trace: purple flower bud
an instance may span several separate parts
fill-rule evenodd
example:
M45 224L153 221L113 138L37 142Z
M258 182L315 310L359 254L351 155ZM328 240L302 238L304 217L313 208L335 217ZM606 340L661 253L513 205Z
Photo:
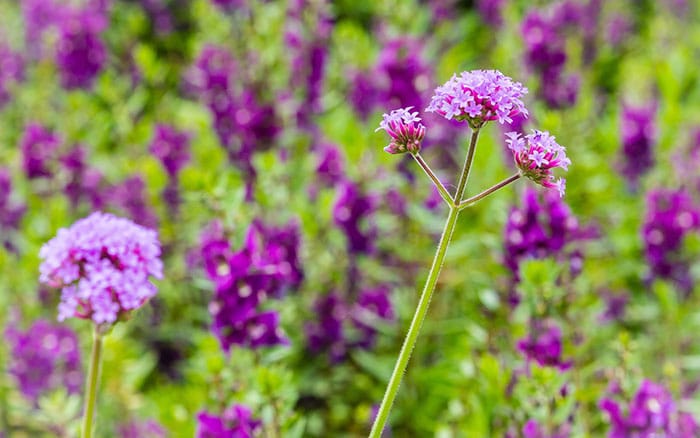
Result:
M392 141L384 150L391 154L399 154L408 152L415 154L420 151L421 143L425 135L426 130L424 125L418 122L422 119L418 116L418 112L410 112L411 107L394 110L389 114L384 114L383 119L376 131L383 129L392 137Z
M527 93L527 89L520 84L496 70L474 70L455 75L443 85L437 88L429 106L426 111L435 112L450 120L455 119L461 121L466 120L473 128L478 129L488 121L497 121L502 124L512 122L512 117L518 114L528 115L527 109L521 99Z
M533 130L531 134L523 136L516 132L506 133L506 142L513 155L516 166L520 171L522 175L547 188L554 188L558 190L560 197L563 197L565 189L565 180L561 178L556 180L551 170L558 167L567 170L571 162L566 155L565 148L556 143L555 138L547 132Z
M162 278L162 263L160 259L160 246L156 232L137 225L126 219L103 213L97 212L78 221L69 228L59 230L56 236L41 248L40 281L49 286L62 289L58 320L72 317L91 319L97 324L113 323L122 315L141 306L156 294L157 290L148 277Z

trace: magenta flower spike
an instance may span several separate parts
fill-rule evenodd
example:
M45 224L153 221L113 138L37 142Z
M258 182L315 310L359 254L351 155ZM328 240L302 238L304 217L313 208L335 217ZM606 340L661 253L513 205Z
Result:
M389 145L383 149L390 154L400 154L408 152L412 154L416 154L420 151L421 143L425 136L426 130L424 125L420 123L421 119L418 115L418 112L411 112L412 107L407 107L393 110L388 114L383 114L383 119L375 132L383 129L390 135L392 139Z
M156 287L150 281L149 277L162 278L162 263L160 259L160 244L155 231L137 225L129 220L104 213L97 212L78 221L69 228L59 230L58 234L41 248L40 281L46 285L62 289L58 318L61 321L71 317L93 320L97 324L110 324L116 322L118 318L139 307L156 294Z
M531 134L523 136L515 132L506 133L506 142L513 155L516 164L522 175L547 188L557 189L561 197L565 191L565 178L556 179L551 170L558 167L567 170L572 161L566 156L565 148L555 141L555 137L544 131L533 130Z
M462 72L459 76L455 75L443 85L437 88L426 111L436 113L450 120L467 121L472 128L477 129L481 127L488 121L497 121L501 124L513 122L511 118L519 114L529 115L521 98L529 91L520 83L514 81L509 77L496 70L475 70Z

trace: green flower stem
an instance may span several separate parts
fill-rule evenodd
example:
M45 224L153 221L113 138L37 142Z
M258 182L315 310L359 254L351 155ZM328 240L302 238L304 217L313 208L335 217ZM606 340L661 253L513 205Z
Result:
M450 206L454 206L455 202L447 190L428 165L420 154L416 153L417 154L411 154L416 161L432 181L438 190L441 196Z
M458 210L460 211L470 206L494 192L514 182L519 179L522 175L519 173L517 173L484 191L461 202L458 206Z
M420 330L428 309L433 292L435 288L448 246L455 228L459 210L455 207L451 207L429 274L407 334L400 352L394 369L369 436L373 438L379 438L387 421L393 403L409 360L416 343Z
M478 139L479 133L479 129L472 129L472 132L469 146L467 154L462 172L454 198L454 201L458 206L461 201L469 176L476 148L476 144Z
M86 388L83 419L82 438L92 438L92 433L94 412L101 361L102 345L102 336L99 325L95 325L93 335L93 344L92 348L89 372L86 382Z

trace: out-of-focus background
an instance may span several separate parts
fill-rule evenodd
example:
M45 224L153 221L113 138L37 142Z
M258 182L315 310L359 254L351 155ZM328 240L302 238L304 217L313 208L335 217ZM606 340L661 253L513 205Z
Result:
M515 171L502 136L508 131L549 130L573 160L564 199L521 180L462 213L424 329L395 404L386 436L456 437L699 436L700 303L696 281L700 275L700 99L698 2L679 0L452 1L38 0L0 0L0 309L0 324L5 340L0 346L0 435L7 437L74 437L78 428L91 329L89 320L56 321L59 292L38 285L39 248L62 228L94 211L108 211L159 231L165 266L158 296L106 336L97 418L97 437L179 437L202 436L337 437L367 435L428 269L447 209L411 158L383 153L389 137L375 130L384 112L411 105L420 112L428 131L422 154L452 191L469 135L469 126L423 112L434 89L459 71L495 68L527 86L530 117L502 127L494 121L482 130L468 193L473 195ZM240 309L253 290L256 300Z

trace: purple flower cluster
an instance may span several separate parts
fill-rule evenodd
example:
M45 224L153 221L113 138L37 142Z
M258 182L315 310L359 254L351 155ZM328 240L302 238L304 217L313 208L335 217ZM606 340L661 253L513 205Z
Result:
M137 225L127 219L99 212L95 213L74 223L70 228L59 230L56 236L41 248L40 281L48 286L62 288L58 319L63 320L70 317L92 319L96 324L113 323L120 317L141 306L157 292L156 287L150 282L149 277L162 278L162 263L160 259L160 245L156 232Z
M318 316L318 320L306 324L305 329L309 351L317 353L324 351L328 353L332 362L336 363L345 360L349 351L354 348L371 349L375 343L377 334L376 323L382 320L390 321L394 318L393 310L389 297L389 290L386 286L367 290L360 293L355 303L351 305L337 293L331 293L318 299L314 305L314 313Z
M643 438L650 438L662 436L677 438L696 436L700 433L700 429L691 414L679 411L669 391L661 385L644 379L637 392L629 403L625 413L621 404L610 398L602 399L599 407L609 415L611 426L608 434L608 438L621 438L633 436Z
M11 231L19 229L20 222L26 210L26 206L23 204L16 203L11 200L12 192L12 183L10 174L8 169L0 168L0 235L2 235L0 241L6 249L11 250L14 248L9 238Z
M346 179L337 186L337 194L333 210L334 223L346 234L348 251L351 254L368 254L374 251L374 243L377 233L376 227L369 222L370 216L377 208L375 196L363 194L360 186Z
M530 71L534 72L540 80L540 87L539 94L550 107L557 108L567 107L574 104L578 95L579 81L577 75L565 75L564 70L567 59L565 30L569 27L578 25L584 14L579 5L568 0L554 5L551 10L542 12L535 10L529 12L521 24L521 31L525 45L525 61Z
M685 236L692 231L697 231L700 226L700 211L689 194L684 190L676 190L658 189L650 192L647 196L647 212L642 230L645 247L645 255L651 271L651 277L674 280L684 291L689 292L692 288L694 283L689 271L689 261L683 259L680 250Z
M565 179L561 178L555 180L552 170L558 167L567 170L572 161L566 156L565 148L561 146L555 141L555 137L546 132L533 130L532 134L523 136L515 131L506 134L508 147L512 151L516 166L522 175L547 188L554 188L558 190L560 197L563 197L565 190Z
M519 114L528 114L522 99L527 92L526 88L496 70L476 70L462 72L459 76L455 75L443 85L437 88L426 111L434 112L450 120L468 121L471 127L477 129L488 121L497 121L502 124L511 122L513 117Z
M25 126L24 132L20 141L20 149L22 153L23 169L28 179L33 179L43 177L53 177L53 170L50 168L56 158L58 148L60 144L58 137L46 128L36 123L30 123Z
M518 350L526 357L528 361L535 361L541 366L546 366L555 367L561 370L567 370L571 365L571 361L564 361L562 357L563 349L561 328L550 320L542 321L536 320L531 325L531 331L527 337L518 341L517 346Z
M421 143L425 136L426 129L424 125L420 123L421 119L418 115L418 112L411 112L412 107L393 110L388 114L384 114L379 126L376 131L384 130L390 135L392 139L389 145L383 149L390 154L399 154L407 152L414 154L420 152Z
M226 49L214 46L206 46L188 75L188 84L206 104L214 120L214 127L220 142L227 152L229 160L244 172L247 184L247 199L252 199L252 187L256 174L252 161L253 152L265 150L272 146L276 140L280 130L274 105L260 102L254 87L247 87L240 92L237 88L238 84L233 80L244 72L237 70L235 61Z
M637 189L640 177L646 173L654 164L654 148L656 133L654 121L656 114L656 105L639 106L623 105L621 117L622 157L621 172L632 189Z
M233 344L253 348L287 343L279 327L279 315L274 311L263 311L259 309L268 297L280 299L286 290L297 288L304 278L299 259L299 231L297 225L291 224L280 228L268 227L255 220L248 229L243 247L234 253L226 237L218 229L204 236L201 251L207 276L215 285L215 294L209 306L213 319L212 330L218 338L223 349L228 352Z
M0 43L0 108L11 99L9 87L11 87L13 83L18 83L24 79L24 61L21 54L12 50L6 43Z
M52 324L44 320L37 320L27 331L23 332L13 327L7 329L5 335L11 349L11 359L9 363L9 373L16 378L23 395L35 403L41 395L58 388L65 388L71 393L79 393L82 381L80 350L78 339L74 332L68 327Z
M198 423L196 438L252 438L258 434L261 430L262 425L260 421L253 418L251 410L247 407L243 405L233 405L224 411L223 415L219 416L206 412L200 412L197 417Z
M83 10L72 10L64 12L63 17L59 24L59 37L56 50L56 63L60 71L62 85L67 89L81 88L86 89L91 88L95 79L103 68L107 57L106 48L99 35L107 25L105 17L97 11L87 8Z
M581 255L578 250L566 251L567 245L580 240L592 238L596 235L595 230L582 228L566 204L553 192L545 192L541 202L535 189L528 189L524 192L521 208L513 207L510 211L504 233L504 263L511 271L515 281L519 281L519 266L521 261L530 258L538 258L554 257L568 259L573 273L579 272L581 268Z
M190 159L190 135L185 132L180 132L176 128L169 125L159 124L155 128L155 134L150 146L150 152L160 160L164 167L168 176L168 182L164 191L163 196L167 204L173 212L177 211L180 201L180 195L178 185L178 179L180 171L187 163Z

